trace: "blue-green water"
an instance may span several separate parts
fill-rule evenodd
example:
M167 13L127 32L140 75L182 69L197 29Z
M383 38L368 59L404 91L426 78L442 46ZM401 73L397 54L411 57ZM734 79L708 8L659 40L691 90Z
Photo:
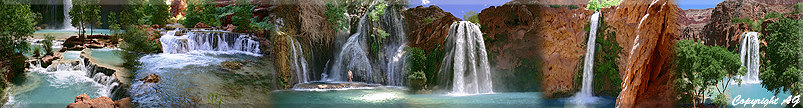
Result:
M38 34L57 33L76 33L76 35L78 31L76 30L72 30L54 29L46 29L42 30L38 30L33 33ZM111 31L108 29L93 29L91 33L89 29L86 29L86 33L89 34L111 34Z
M88 55L95 59L97 63L112 66L121 66L124 62L124 60L118 55L114 53L122 52L122 50L114 48L101 48L99 49L90 49L91 55Z
M25 77L23 81L16 81L9 91L9 100L3 107L29 107L33 108L52 107L63 107L70 103L74 102L74 97L85 93L93 98L109 95L109 87L96 82L95 82L93 78L87 77L87 72L79 65L72 65L69 63L55 63L59 66L52 66L49 68L33 67L28 69L31 70L25 73Z
M276 91L271 94L271 107L303 107L317 107L340 108L367 107L376 107L380 108L393 107L410 107L417 108L422 107L445 108L500 108L511 107L515 108L526 107L580 107L580 106L572 104L566 99L542 99L542 94L538 92L501 92L489 94L472 95L464 96L454 96L446 94L411 94L406 90L390 87L379 87L374 89L335 90L323 91ZM588 105L585 107L614 107L612 101L600 101L606 103L601 103Z
M728 105L732 107L741 108L746 107L759 107L780 108L784 108L785 104L782 103L784 99L788 98L791 95L787 92L782 92L777 95L773 93L762 87L760 83L756 84L743 84L739 85L735 84L730 84L726 90L726 93L730 98L728 102ZM741 99L748 99L746 98L754 99L758 99L765 98L769 99L775 96L775 98L781 98L779 99L778 100L778 104L772 104L764 106L763 104L757 104L754 106L751 105L753 104L747 105L741 104L733 106L732 104L735 98L740 95L741 95Z

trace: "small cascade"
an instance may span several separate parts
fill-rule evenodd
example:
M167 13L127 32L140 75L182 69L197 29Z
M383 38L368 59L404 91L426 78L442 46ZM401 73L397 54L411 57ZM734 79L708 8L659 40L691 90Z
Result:
M64 18L62 24L62 29L67 30L76 30L76 28L72 26L71 21L73 20L70 17L69 12L73 5L72 4L72 0L64 0L63 3L63 14Z
M446 83L450 82L452 90L450 94L455 95L460 95L483 94L493 93L493 89L489 64L483 37L478 25L475 24L468 21L460 21L452 23L446 42L446 54L442 63L440 72L443 79L447 79L452 76L454 78L449 81L441 81ZM451 72L453 75L449 75Z
M172 30L164 33L164 35L160 39L162 47L163 53L179 54L180 53L188 53L193 51L197 51L217 53L242 53L251 55L256 56L260 56L259 42L250 35L246 34L241 34L218 31L190 31L183 35L176 36L176 32L180 30Z
M80 60L64 61L56 62L52 64L47 67L42 67L41 61L34 61L30 62L29 71L34 72L51 75L55 79L50 86L59 87L71 86L75 83L88 82L93 82L95 86L99 87L97 93L102 96L106 96L112 98L118 98L113 96L114 92L115 92L120 81L116 78L112 70L112 73L105 72L99 71L97 66L89 63L88 59L84 58ZM112 75L106 75L107 73Z
M351 71L353 76L352 80L355 81L362 82L373 83L372 74L373 76L373 70L371 63L368 58L366 38L365 35L369 34L366 30L369 25L366 21L368 16L362 16L359 22L358 28L356 33L351 35L348 39L345 44L343 44L340 51L337 56L334 57L335 61L332 65L331 69L323 81L348 81L347 73Z
M303 49L299 43L295 39L289 38L289 44L291 49L292 54L291 56L293 57L291 65L294 65L294 70L295 68L297 78L299 83L306 83L310 81L310 73L308 69L308 65L304 55Z
M750 84L757 84L761 82L759 78L759 63L760 59L759 54L759 44L758 33L756 32L746 32L741 36L743 36L740 47L740 58L742 65L743 66L747 68L747 73L743 76L742 77L743 83Z
M583 73L582 86L581 91L574 96L573 103L587 103L595 101L595 97L593 95L593 82L592 84L593 78L593 68L595 48L595 44L596 36L600 14L599 12L595 12L591 17L590 22L591 24L587 42L587 46L586 54L584 58L584 66Z

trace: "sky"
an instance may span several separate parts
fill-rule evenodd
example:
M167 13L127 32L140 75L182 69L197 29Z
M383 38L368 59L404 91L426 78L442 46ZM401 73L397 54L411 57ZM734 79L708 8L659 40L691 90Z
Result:
M482 10L491 6L500 6L510 1L511 0L410 0L408 3L408 7L413 8L420 5L427 7L431 5L435 5L447 12L449 12L453 15L458 18L464 19L463 17L467 11L474 11L478 13L482 11Z
M677 0L678 4L678 7L684 10L689 9L700 9L713 8L719 3L723 1L724 0Z

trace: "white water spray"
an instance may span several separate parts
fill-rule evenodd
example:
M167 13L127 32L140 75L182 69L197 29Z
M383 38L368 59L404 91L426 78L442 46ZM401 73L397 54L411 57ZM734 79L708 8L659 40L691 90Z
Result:
M746 32L741 36L743 36L740 47L740 58L742 65L743 66L747 68L747 73L743 76L740 78L743 80L742 83L751 84L757 84L761 82L762 81L758 78L759 76L759 63L760 59L759 54L759 44L758 33L756 32Z

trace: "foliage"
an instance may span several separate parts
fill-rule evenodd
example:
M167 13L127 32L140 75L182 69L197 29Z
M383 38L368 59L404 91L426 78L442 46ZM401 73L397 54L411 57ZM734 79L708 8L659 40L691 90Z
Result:
M462 17L466 20L476 24L480 24L480 22L478 18L478 14L480 14L474 11L469 11Z
M379 0L377 5L375 5L373 9L368 13L367 13L370 20L374 22L378 22L380 17L381 16L385 14L385 10L387 6L386 2L383 0Z
M673 82L675 83L676 91L685 92L684 95L680 95L680 101L690 101L694 104L704 102L695 98L696 97L706 94L705 92L709 90L715 90L711 87L715 87L717 92L723 95L732 78L733 79L740 83L740 78L735 76L744 75L745 71L742 68L738 54L729 51L723 47L715 46L707 46L701 43L688 40L681 40L676 43L675 50L676 57L674 65L676 66L675 73L678 77ZM725 82L722 82L724 77L729 79ZM717 86L717 84L725 84L721 87Z
M251 26L254 27L256 28L254 29L265 29L270 30L275 25L272 23L270 23L270 21L269 17L264 17L262 21L261 20L260 22L258 17L254 17L250 19L251 21Z
M416 71L414 72L409 75L408 76L407 78L411 80L425 80L427 79L425 73L421 71Z
M722 93L718 94L717 94L713 100L712 104L713 103L715 105L723 106L728 105L730 101L728 100L731 100L728 96Z
M761 20L755 21L748 18L732 18L731 21L733 24L744 23L748 25L751 31L760 31L761 27L762 20L761 22Z
M121 13L120 14L120 24L122 29L126 29L133 28L137 25L147 24L147 22L145 19L146 15L145 12L146 6L144 1L142 0L129 0L129 5L124 5L124 7Z
M149 7L150 8L146 9L146 13L148 13L150 17L150 24L159 25L159 27L163 27L168 23L168 19L170 19L169 7L170 6L166 4L164 0L148 0L149 2Z
M44 46L43 47L45 51L45 54L51 54L53 49L52 50L53 42L55 39L55 37L51 35L45 35L45 38L42 43L43 43Z
M39 45L33 45L31 51L32 53L33 51L33 57L40 57L41 55L42 50L41 47L43 46Z
M597 11L599 11L599 9L607 7L614 6L618 5L623 0L590 0L586 8L590 10Z
M184 20L180 21L184 26L189 27L193 27L199 22L212 26L221 26L219 19L221 17L218 17L219 11L215 8L216 3L211 0L188 0L187 2L186 15Z
M425 25L430 23L437 19L440 19L438 18L424 18L423 21L424 26Z
M760 51L763 51L762 62L761 68L764 69L760 74L759 78L762 80L762 86L768 90L773 92L776 94L782 91L791 91L792 94L799 94L801 90L801 71L801 55L803 55L801 48L801 31L799 30L801 21L787 18L781 18L776 22L768 24L764 31L766 34L760 37L766 42L766 45L762 44Z
M22 53L27 53L29 44L23 39L31 36L35 30L34 28L36 15L30 8L30 5L24 5L16 1L8 0L0 0L0 20L0 31L0 53L0 59L0 70L0 78L2 81L3 87L0 89L4 88L9 79L4 79L9 77L9 75L16 73L21 73L24 71L26 58L21 56Z
M73 6L70 10L69 15L72 20L71 24L77 28L79 32L80 39L84 38L86 32L85 29L88 28L91 30L93 29L92 25L100 25L100 4L99 6L100 1L98 0L73 0L72 2Z
M335 0L326 4L327 9L325 12L326 17L327 21L330 25L331 28L340 31L340 30L344 30L349 26L348 23L348 18L346 15L346 5L344 4L340 4L342 3L337 1L339 0Z
M620 58L619 54L622 53L622 48L616 40L616 36L615 32L606 32L604 31L610 27L603 21L599 21L599 27L597 31L597 37L595 41L597 50L594 59L594 75L596 76L593 81L594 82L594 89L598 94L612 96L617 96L621 90L620 85L622 81L619 75L619 68L618 70L619 62L616 60Z
M406 49L406 51L408 54L407 60L408 72L413 72L422 71L426 70L427 67L426 62L427 58L425 52L420 48L414 47L410 47Z
M138 28L133 28L126 30L126 32L120 35L120 38L124 40L124 43L121 43L120 48L127 51L131 51L141 53L157 53L161 51L161 44L157 42L154 40L149 40L148 38L151 34L148 33L144 30L142 30Z
M232 15L231 19L232 23L236 26L235 31L241 32L245 32L253 30L251 23L251 19L253 15L252 11L257 6L250 4L248 0L236 0L234 4L223 7L216 8L219 12L223 12L224 13L217 17L223 17L228 15Z
M109 25L109 29L111 33L110 39L111 43L118 43L119 39L118 35L122 33L121 26L119 23L118 18L117 20L118 16L115 12L110 12L108 16L107 17L107 22Z
M580 8L578 6L574 5L549 5L549 7L554 8L569 7L571 9L575 9Z

